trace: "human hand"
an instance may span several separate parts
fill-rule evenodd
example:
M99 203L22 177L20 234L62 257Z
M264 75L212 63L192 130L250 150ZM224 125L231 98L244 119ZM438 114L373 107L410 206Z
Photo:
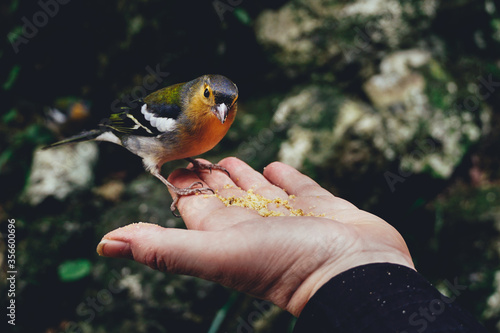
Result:
M227 158L218 163L230 172L231 178L224 172L202 172L197 175L193 171L182 169L174 171L168 180L176 186L182 188L200 180L223 197L246 195L248 188L269 199L281 198L290 200L294 207L326 217L296 216L262 217L254 210L234 206L226 207L216 196L194 195L180 197L178 208L189 230L166 228L148 223L133 224L117 229L105 235L98 247L99 254L110 257L123 257L132 259L164 272L190 275L213 281L260 298L268 300L297 316L316 291L333 277L353 267L376 262L389 262L414 268L408 249L401 235L390 225L376 216L358 209L350 203L334 196L311 179L291 167L279 162L275 162L266 167L262 175L237 158ZM296 195L295 199L289 199L288 195Z

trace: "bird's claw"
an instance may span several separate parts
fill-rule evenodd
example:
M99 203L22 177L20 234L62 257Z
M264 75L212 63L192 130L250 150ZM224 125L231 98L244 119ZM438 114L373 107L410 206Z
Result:
M193 169L200 170L209 170L211 174L212 170L219 170L227 173L227 174L230 178L230 174L229 171L225 168L217 164L207 163L202 163L194 159L188 158L190 159L186 159L193 164Z
M173 191L176 195L170 207L172 214L176 217L181 217L180 215L176 214L177 206L178 201L181 196L183 196L195 194L199 194L205 191L209 191L213 194L215 194L214 190L208 187L197 187L197 188L194 186L203 186L202 182L197 181L197 182L192 183L189 187L185 188L172 188Z

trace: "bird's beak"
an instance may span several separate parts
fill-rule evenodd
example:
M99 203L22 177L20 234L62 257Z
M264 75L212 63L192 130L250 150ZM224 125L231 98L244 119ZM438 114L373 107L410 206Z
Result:
M214 106L212 110L213 112L222 124L224 124L228 115L228 108L226 104L225 103L221 103Z

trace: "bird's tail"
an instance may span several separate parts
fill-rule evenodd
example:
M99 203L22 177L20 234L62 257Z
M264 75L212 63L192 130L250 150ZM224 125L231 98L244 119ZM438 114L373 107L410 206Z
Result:
M43 150L70 143L74 143L79 142L92 140L96 138L103 133L103 131L98 129L93 129L95 130L85 131L79 134L57 142L49 145L42 148Z

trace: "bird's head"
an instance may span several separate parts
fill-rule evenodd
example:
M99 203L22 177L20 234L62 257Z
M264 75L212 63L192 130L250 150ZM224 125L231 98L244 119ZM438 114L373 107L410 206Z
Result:
M212 114L223 124L225 123L230 113L236 110L236 104L238 97L238 89L236 85L226 77L221 75L204 75L195 80L196 82L193 86L192 93L197 104L203 104L203 109L207 110Z

